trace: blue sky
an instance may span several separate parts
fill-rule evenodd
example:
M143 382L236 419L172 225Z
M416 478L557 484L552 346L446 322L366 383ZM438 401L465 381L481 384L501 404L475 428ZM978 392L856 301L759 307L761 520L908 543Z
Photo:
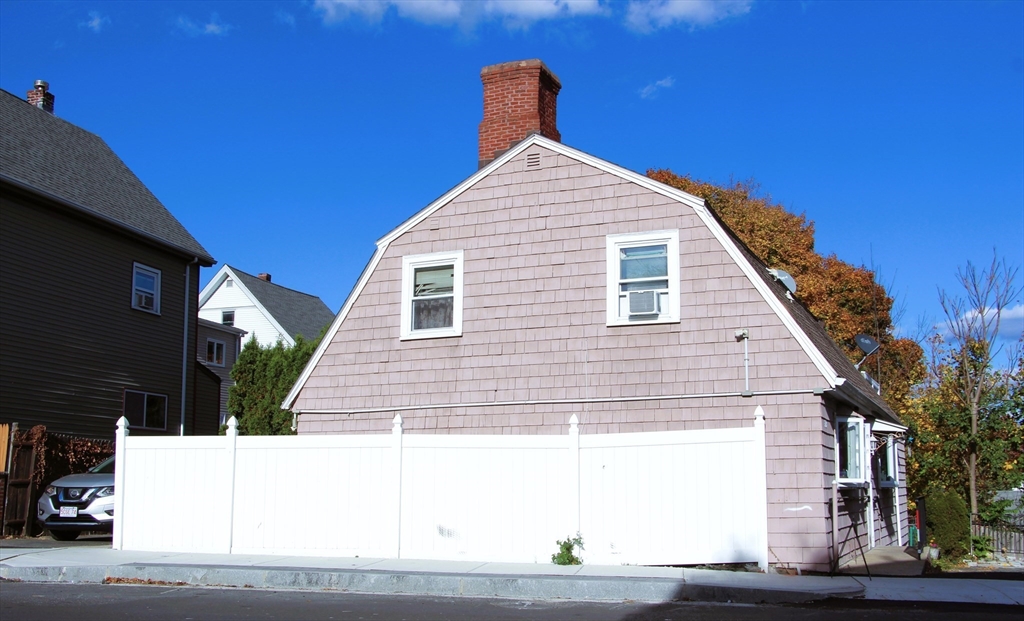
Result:
M100 135L216 259L252 273L271 272L275 282L320 296L336 312L375 248L373 242L476 170L477 127L483 110L479 70L490 63L540 57L562 80L557 123L564 143L630 169L666 168L716 182L752 178L777 201L815 221L818 251L881 270L880 280L905 304L902 330L942 320L936 288L957 291L956 270L968 261L988 265L994 249L1016 266L1024 260L1024 2L605 2L596 0L361 2L0 2L0 7L0 87L22 97L36 79L49 80L59 116ZM1018 301L1003 334L1019 335L1024 327L1024 307ZM204 285L217 268L204 270Z

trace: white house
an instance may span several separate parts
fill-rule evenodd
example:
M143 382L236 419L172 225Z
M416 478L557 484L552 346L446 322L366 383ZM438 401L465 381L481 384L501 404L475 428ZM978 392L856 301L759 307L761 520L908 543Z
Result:
M199 300L199 318L244 330L262 346L272 346L279 340L289 346L294 345L296 336L300 334L307 339L315 339L322 329L333 320L334 314L320 298L272 283L270 274L264 273L254 276L225 264L202 290Z

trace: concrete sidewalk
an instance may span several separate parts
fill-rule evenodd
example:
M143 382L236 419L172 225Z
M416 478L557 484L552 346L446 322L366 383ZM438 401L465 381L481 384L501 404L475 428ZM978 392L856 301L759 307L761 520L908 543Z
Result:
M948 602L1024 606L1024 581L960 579L797 576L661 567L525 564L387 559L117 551L101 547L39 548L0 547L0 578L34 582L149 583L253 588L334 590L363 593L493 597L522 599L661 602L676 600L758 603L802 603L834 597L913 602Z

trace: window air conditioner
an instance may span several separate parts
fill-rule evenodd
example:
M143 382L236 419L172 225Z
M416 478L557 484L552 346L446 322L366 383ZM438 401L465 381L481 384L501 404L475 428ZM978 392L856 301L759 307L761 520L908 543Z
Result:
M628 292L629 306L629 316L642 315L651 315L659 313L659 304L660 296L658 291L649 290L645 291L632 291Z

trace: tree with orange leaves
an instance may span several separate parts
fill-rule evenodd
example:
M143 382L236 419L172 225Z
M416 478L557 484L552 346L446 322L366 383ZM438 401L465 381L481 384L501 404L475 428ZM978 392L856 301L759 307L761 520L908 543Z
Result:
M894 337L892 315L893 299L875 279L875 274L867 268L846 263L834 255L822 256L814 248L814 224L804 216L790 213L781 205L773 203L770 196L758 196L756 184L740 182L722 186L677 175L667 169L652 169L647 172L648 177L704 199L706 204L766 266L788 271L800 285L795 296L822 322L830 335L853 362L863 357L854 340L855 335L862 333L872 335L882 346L866 363L877 374L888 402L898 414L909 408L911 387L924 379L923 349L913 340Z

